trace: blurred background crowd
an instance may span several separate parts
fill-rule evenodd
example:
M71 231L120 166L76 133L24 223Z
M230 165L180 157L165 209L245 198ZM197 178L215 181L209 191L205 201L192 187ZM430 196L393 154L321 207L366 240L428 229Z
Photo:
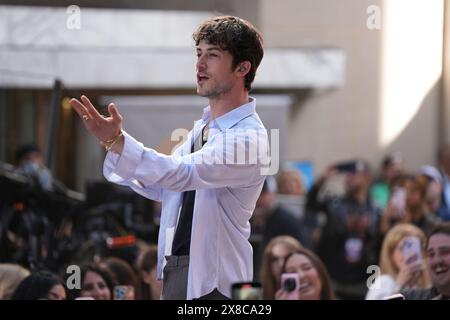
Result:
M87 94L104 114L108 103L114 101L124 116L124 128L146 145L168 155L180 141L174 129L190 129L208 101L195 95L195 58L191 34L201 21L216 14L238 15L252 22L264 35L265 56L257 74L251 95L257 98L257 111L268 130L279 129L271 143L280 167L277 173L267 178L252 217L250 241L254 250L254 280L262 284L263 299L383 299L399 292L409 299L450 298L450 95L450 2L445 0L293 0L205 1L189 0L155 1L76 1L19 0L4 0L0 6L0 201L0 299L160 299L161 283L155 279L156 251L161 204L144 198L128 189L106 183L101 173L105 151L85 130L68 104L69 98ZM80 271L79 286L71 287L73 271ZM289 275L296 290L289 291Z
M328 169L317 178L308 190L305 185L301 172L295 169L282 170L276 175L267 177L250 223L252 228L250 240L254 250L254 281L262 284L262 293L264 299L381 299L407 289L431 289L442 284L448 290L450 282L450 236L449 232L450 210L448 198L450 167L450 146L440 152L439 169L426 164L417 172L406 171L401 153L390 154L383 160L377 176L365 160L357 159L330 165ZM42 163L42 158L38 146L26 145L16 152L17 167L2 172L2 179L22 192L12 193L4 188L2 198L0 286L1 299L72 299L86 297L97 299L112 299L120 296L135 299L159 299L162 285L156 278L158 217L160 205L116 186L101 182L88 186L87 200L68 198L66 188L53 179L49 171ZM438 268L430 266L427 236L446 225L447 239ZM288 295L289 290L283 290L283 274L297 274L299 296ZM71 265L80 269L79 288L70 288ZM432 278L433 272L446 272L448 277ZM375 271L377 278L369 279Z

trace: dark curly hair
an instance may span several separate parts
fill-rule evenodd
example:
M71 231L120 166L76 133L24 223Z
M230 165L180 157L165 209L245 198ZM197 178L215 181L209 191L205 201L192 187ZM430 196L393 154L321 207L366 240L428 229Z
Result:
M246 61L251 62L251 67L245 78L245 87L249 92L251 89L251 84L255 77L256 71L264 55L263 44L263 40L259 31L249 22L240 18L232 16L218 16L205 21L200 25L193 35L196 46L203 40L213 45L217 45L223 50L229 51L233 58L232 68L235 69L239 63Z
M54 286L59 285L63 286L65 288L62 280L56 275L48 271L44 270L40 270L32 273L21 282L12 296L12 300L31 300L48 299L49 292Z

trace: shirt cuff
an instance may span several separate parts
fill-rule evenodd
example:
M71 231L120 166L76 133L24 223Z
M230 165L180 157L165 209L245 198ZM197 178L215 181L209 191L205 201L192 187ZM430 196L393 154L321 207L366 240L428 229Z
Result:
M133 178L137 167L141 160L144 149L143 144L134 139L134 138L124 131L123 130L124 142L124 147L122 153L119 155L109 151L106 156L104 164L104 169L108 169L108 176L112 173L121 177L122 179L127 180Z

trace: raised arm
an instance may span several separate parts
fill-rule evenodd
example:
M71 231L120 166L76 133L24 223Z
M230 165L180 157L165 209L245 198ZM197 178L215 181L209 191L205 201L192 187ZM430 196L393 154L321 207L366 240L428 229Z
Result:
M123 118L120 114L116 106L112 103L108 105L108 111L110 115L109 117L105 117L98 112L87 97L83 95L80 101L74 98L70 102L71 105L83 121L87 130L97 138L107 149L119 154L121 154L123 150L124 140L122 133L122 124Z

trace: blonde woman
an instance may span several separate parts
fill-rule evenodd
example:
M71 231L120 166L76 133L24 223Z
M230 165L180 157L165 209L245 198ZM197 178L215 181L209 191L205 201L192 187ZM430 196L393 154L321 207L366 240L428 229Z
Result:
M30 273L28 270L16 264L5 263L0 265L0 300L10 300L12 296L16 289L19 285Z
M387 233L382 246L380 257L380 262L381 274L370 287L366 297L367 300L379 300L396 293L405 288L430 288L431 282L428 266L425 260L426 256L425 252L426 238L423 232L417 227L411 224L402 223L396 225ZM421 258L411 261L404 255L412 250L405 251L405 247L417 240L417 243Z
M280 287L280 279L283 267L286 257L302 248L302 246L298 240L290 236L279 236L272 239L265 248L262 263L260 277L263 289L263 299L267 300L271 300L275 299L275 293Z

